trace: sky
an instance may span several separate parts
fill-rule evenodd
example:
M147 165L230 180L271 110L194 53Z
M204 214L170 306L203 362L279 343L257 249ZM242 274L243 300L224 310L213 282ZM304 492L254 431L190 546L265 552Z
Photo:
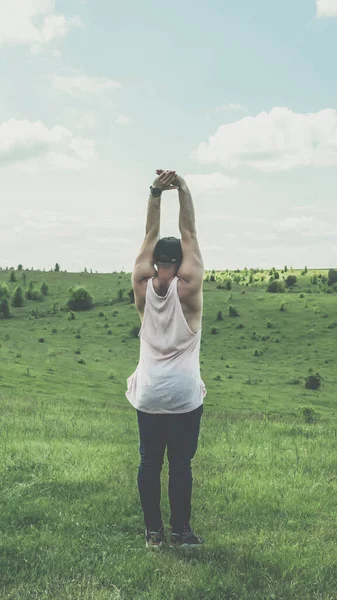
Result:
M134 0L0 0L0 266L50 270L58 261L63 271L80 272L85 268L100 272L131 271L144 240L149 192L157 169L173 169L187 181L194 202L197 235L205 270L282 267L325 269L337 267L337 75L335 65L337 53L337 0L211 0L207 2ZM162 193L160 235L180 237L178 191Z

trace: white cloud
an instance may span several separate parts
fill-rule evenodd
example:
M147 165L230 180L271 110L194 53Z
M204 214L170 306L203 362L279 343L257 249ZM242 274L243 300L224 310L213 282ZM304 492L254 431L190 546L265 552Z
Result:
M323 17L332 17L337 16L337 0L316 0L317 12L317 16L318 18Z
M228 215L223 213L209 213L198 216L198 220L203 221L223 221L242 224L247 223L263 224L267 223L267 219L260 217L249 217L251 216L244 217L236 215Z
M96 127L99 121L99 115L92 111L86 111L78 108L66 107L60 116L60 120L67 125L75 129L88 130L92 129Z
M298 218L286 218L278 223L274 223L274 228L281 232L291 232L300 233L304 236L310 237L333 236L337 236L337 226L333 224L320 220L314 217L307 217L303 216Z
M76 95L81 94L94 94L115 88L121 88L122 86L119 82L108 79L98 77L94 77L78 74L77 75L67 76L60 76L54 75L52 78L52 83L54 88L62 92Z
M264 233L260 231L256 232L257 231L246 231L242 234L247 238L252 240L263 241L261 240L267 241L271 241L278 240L282 239L280 237L274 233Z
M305 205L289 207L288 210L291 211L302 211L300 212L308 211L316 213L326 214L331 213L332 215L332 211L330 211L325 207L323 205L323 207L317 204L312 204L308 205ZM335 214L335 210L333 214L334 216Z
M222 105L218 107L217 108L218 111L236 111L240 112L243 111L243 112L247 110L246 106L245 106L241 104L230 103L226 105Z
M211 174L188 174L183 177L185 179L192 192L197 194L216 193L235 190L239 184L239 179L230 177L218 172L215 172Z
M78 17L67 18L61 14L56 14L55 9L55 0L2 0L0 3L0 45L7 45L20 44L29 45L33 54L37 54L43 45L48 43L57 38L62 38L66 36L71 27L83 25Z
M117 119L116 118L116 123L120 125L126 125L130 123L131 121L132 120L128 117L123 115L119 115Z
M0 167L19 166L25 170L50 169L80 169L86 167L88 163L95 155L94 144L93 140L75 136L69 129L59 126L49 129L41 122L20 121L11 119L0 124Z
M209 141L200 143L197 149L192 153L191 158L203 164L210 164L214 163L230 169L246 166L265 172L282 171L305 166L337 166L337 110L327 108L315 113L302 114L293 112L287 108L274 107L269 113L261 112L255 117L249 116L228 124L221 125L214 135L210 136Z

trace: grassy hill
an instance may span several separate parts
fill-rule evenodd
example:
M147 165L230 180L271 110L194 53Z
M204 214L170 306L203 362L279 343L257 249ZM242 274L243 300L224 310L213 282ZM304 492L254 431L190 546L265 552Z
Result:
M200 356L201 375L207 389L197 455L193 462L192 527L206 538L207 545L194 558L171 556L169 550L159 557L145 553L143 521L136 481L139 443L135 411L125 397L126 380L138 364L140 322L133 300L130 273L107 274L25 271L25 292L32 280L37 290L45 280L49 293L40 301L25 300L21 308L10 306L11 318L0 318L0 475L2 482L0 523L2 534L0 599L121 599L236 598L240 600L271 598L335 599L336 562L336 382L337 315L336 284L328 286L328 270L278 272L280 282L295 274L298 282L279 293L268 293L269 272L247 271L235 272L205 272L203 329ZM93 297L93 308L70 315L67 305L70 286L85 286ZM10 282L10 271L1 270L0 279L11 291L22 282L22 272L16 271L17 282ZM168 524L167 473L162 472L162 512Z

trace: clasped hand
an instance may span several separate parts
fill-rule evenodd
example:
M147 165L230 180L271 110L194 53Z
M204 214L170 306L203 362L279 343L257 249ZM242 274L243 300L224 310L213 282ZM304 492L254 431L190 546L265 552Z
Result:
M156 172L158 176L153 183L153 187L158 188L162 190L172 190L179 189L180 185L180 180L181 178L177 175L175 171L170 171L168 170L166 171L159 169Z

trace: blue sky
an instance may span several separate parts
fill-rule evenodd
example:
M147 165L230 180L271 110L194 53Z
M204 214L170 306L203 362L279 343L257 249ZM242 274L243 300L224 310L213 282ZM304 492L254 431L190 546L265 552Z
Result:
M47 270L59 262L63 270L80 271L87 267L104 273L122 269L130 272L144 238L149 187L153 182L156 168L174 169L187 180L194 200L197 231L205 269L260 267L328 268L337 266L337 241L336 192L337 180L337 79L334 58L337 54L337 0L230 1L214 0L204 3L170 1L168 5L150 0L146 3L82 0L3 0L0 7L0 159L2 208L0 224L0 267L23 265ZM161 236L178 235L179 202L177 192L165 192L162 197Z

